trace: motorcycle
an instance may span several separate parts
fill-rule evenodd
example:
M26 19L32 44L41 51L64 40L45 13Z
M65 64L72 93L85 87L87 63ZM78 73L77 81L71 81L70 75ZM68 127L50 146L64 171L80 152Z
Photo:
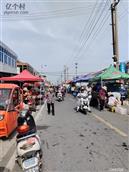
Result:
M40 139L37 133L36 132L35 125L34 128L31 128L30 125L27 124L32 122L25 122L26 120L23 118L29 118L28 112L29 111L25 110L21 112L22 113L19 118L18 124L20 124L17 129L18 135L17 133L17 138L16 143L17 141L16 154L17 154L16 159L17 162L21 167L24 172L28 172L32 171L37 172L41 172L42 170L42 155L41 144ZM22 122L22 126L21 124Z
M79 111L84 112L84 114L87 114L87 112L91 112L89 105L89 99L90 97L88 95L86 96L77 97L80 99L80 103L76 108L77 113Z

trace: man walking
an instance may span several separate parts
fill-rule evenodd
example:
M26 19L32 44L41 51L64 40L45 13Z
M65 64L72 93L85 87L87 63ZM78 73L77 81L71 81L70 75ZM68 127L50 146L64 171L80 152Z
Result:
M47 102L47 106L48 114L50 114L52 108L52 115L55 115L54 100L54 98L55 96L53 87L50 87L46 95Z

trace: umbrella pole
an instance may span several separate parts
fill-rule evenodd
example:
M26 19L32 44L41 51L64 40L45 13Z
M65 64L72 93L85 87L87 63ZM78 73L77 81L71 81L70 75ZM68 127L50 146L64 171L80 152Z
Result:
M101 87L103 87L103 82L101 77Z
M41 105L41 82L40 84L40 107Z

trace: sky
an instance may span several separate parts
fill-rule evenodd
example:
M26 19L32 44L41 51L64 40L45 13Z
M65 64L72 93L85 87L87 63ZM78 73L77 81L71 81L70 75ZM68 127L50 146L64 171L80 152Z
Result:
M36 70L42 72L47 75L48 79L54 82L61 81L61 73L63 74L65 64L68 68L69 75L68 76L68 80L75 76L75 63L78 63L78 67L77 71L78 75L85 74L89 72L94 72L102 69L109 66L112 62L112 43L111 20L110 7L112 0L39 0L25 0L18 1L16 0L12 1L6 0L0 0L1 4L0 13L0 40L6 44L17 54L19 59L26 62L30 63ZM128 28L128 18L129 10L128 5L129 5L127 0L121 0L117 6L118 10L118 25L119 47L119 53L120 61L125 61L129 60L128 51L128 41L129 37ZM21 9L18 6L15 10L13 5L16 3L17 5L21 4L21 5L25 4L25 7ZM7 14L7 12L12 11L16 12L18 10L19 13L15 14ZM21 14L21 12L26 12L26 14ZM6 8L8 3L8 9Z

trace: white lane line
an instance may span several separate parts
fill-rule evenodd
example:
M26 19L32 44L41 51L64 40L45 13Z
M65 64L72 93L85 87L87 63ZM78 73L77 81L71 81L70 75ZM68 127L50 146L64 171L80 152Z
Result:
M6 169L3 171L6 172L8 170L12 171L13 172L12 169L13 171L13 169L15 165L16 149L8 162L7 166L6 164ZM44 104L40 109L35 118L35 121L37 121L41 114L41 113L43 110L45 106L46 102Z
M46 104L46 101L44 104L40 109L35 118L35 120L36 122L41 115L41 111L42 112Z
M106 125L120 135L124 137L128 137L128 135L122 131L111 124L102 118L95 114L92 114L95 118Z

